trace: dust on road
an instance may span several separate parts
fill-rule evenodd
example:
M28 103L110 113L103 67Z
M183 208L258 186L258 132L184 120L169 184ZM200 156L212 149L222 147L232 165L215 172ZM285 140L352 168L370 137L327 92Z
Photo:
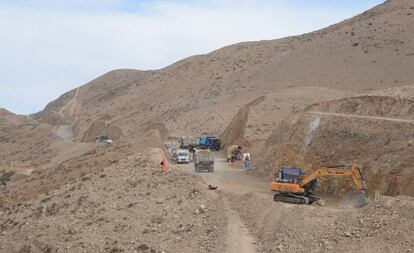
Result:
M56 133L56 135L63 139L64 142L67 143L72 143L73 141L73 137L72 126L68 125L60 125Z
M248 193L265 193L269 194L269 182L267 182L262 178L256 177L248 174L245 169L239 168L239 164L235 163L227 163L225 158L219 153L215 153L214 173L210 173L206 172L196 173L202 177L206 183L214 186L218 186L218 189L226 193L235 194L240 195ZM195 173L194 168L194 163L184 164L180 165L180 167L187 171Z

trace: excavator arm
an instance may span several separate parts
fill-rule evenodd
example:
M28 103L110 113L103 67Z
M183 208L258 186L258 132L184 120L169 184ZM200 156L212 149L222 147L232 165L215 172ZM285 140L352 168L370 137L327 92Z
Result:
M366 184L365 179L360 169L357 165L353 164L354 165L346 165L332 166L320 167L312 172L297 183L301 187L306 187L310 182L319 177L326 176L350 176L352 179L354 184L359 191L367 195L367 188Z

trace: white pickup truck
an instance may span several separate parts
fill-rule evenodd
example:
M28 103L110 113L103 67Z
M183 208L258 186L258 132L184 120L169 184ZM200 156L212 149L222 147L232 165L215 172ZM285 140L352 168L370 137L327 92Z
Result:
M189 163L190 161L190 151L187 149L177 149L176 152L176 160L178 164L183 163Z

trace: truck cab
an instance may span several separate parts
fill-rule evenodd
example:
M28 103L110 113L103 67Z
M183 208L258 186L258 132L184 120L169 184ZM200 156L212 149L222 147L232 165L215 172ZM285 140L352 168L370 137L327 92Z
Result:
M176 152L176 157L177 163L189 163L190 161L190 151L187 149L177 149Z
M214 136L204 136L200 137L200 147L206 149L208 149L218 151L221 149L221 143L220 139Z

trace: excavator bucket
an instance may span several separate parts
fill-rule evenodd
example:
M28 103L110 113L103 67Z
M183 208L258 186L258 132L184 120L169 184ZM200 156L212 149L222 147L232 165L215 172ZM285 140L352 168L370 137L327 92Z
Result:
M359 191L359 193L357 194L355 206L358 207L362 207L370 203L370 200L366 191L364 189L363 191Z

